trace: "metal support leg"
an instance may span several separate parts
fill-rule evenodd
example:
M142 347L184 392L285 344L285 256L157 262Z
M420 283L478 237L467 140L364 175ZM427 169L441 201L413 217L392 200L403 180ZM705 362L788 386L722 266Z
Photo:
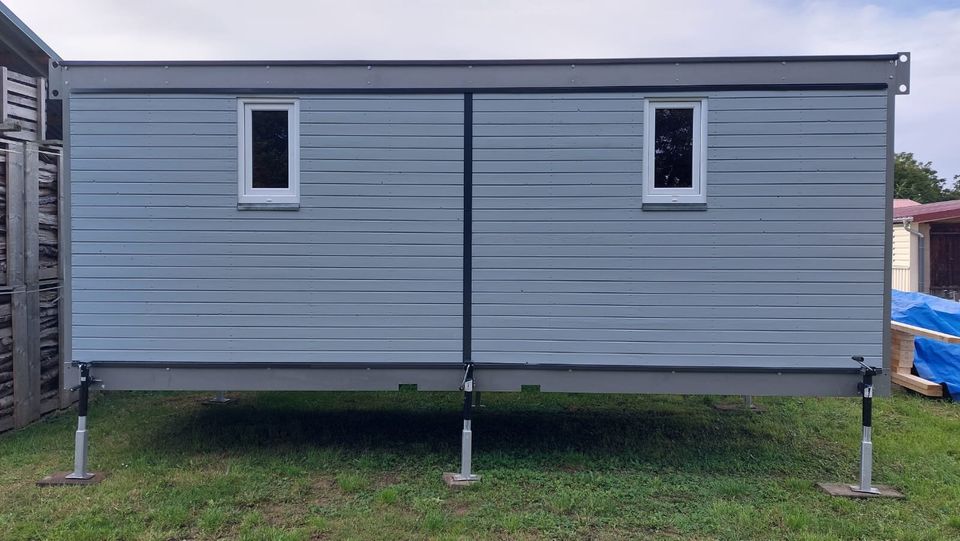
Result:
M215 396L205 401L205 403L213 405L218 404L225 404L231 402L231 399L225 396L225 391L218 391Z
M754 408L753 402L752 398L752 395L743 395L744 405L744 409L749 410L755 409Z
M857 385L862 397L862 438L860 452L860 476L858 484L832 483L818 483L819 487L829 494L834 496L852 498L871 498L876 497L903 498L904 494L892 487L881 485L876 486L872 485L872 413L873 377L882 374L883 369L866 365L862 356L855 356L851 358L861 366L862 382Z
M78 425L75 438L75 460L73 472L67 475L65 479L80 480L87 480L93 478L94 474L87 471L87 459L88 441L86 428L89 397L89 388L91 381L88 365L82 364L80 367L80 380L78 410Z
M480 480L480 476L472 474L472 415L474 386L472 366L468 365L466 369L462 386L464 392L463 413L463 426L461 440L461 460L459 472L454 474L444 474L444 478L449 486L462 486L472 484Z
M101 482L106 475L102 472L91 472L87 470L88 447L87 428L87 416L89 401L89 390L91 385L100 382L90 376L90 365L85 363L78 363L80 375L80 384L70 390L72 391L79 390L78 405L78 420L75 438L75 449L74 466L72 472L59 472L49 475L38 481L37 485L42 487L47 486L92 485Z
M880 490L872 485L872 413L873 379L877 369L871 368L863 370L863 381L859 386L862 393L862 437L860 453L860 459L861 463L859 485L851 485L850 489L856 493L879 494Z

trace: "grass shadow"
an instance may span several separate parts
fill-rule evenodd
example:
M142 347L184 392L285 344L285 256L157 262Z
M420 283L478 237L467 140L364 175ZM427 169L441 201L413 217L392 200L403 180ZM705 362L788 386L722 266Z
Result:
M776 414L724 414L713 411L704 400L682 400L672 396L661 401L632 399L629 409L594 408L580 400L553 396L545 402L512 394L474 412L474 449L477 462L487 467L529 467L587 470L634 469L701 471L795 475L804 470L823 472L837 466L837 455L854 452L804 427L784 426ZM416 395L370 393L370 400L356 407L337 405L335 400L290 399L281 395L266 395L226 406L182 408L177 415L167 416L131 441L131 445L172 457L209 454L243 455L268 453L289 459L318 451L366 458L371 463L421 462L426 463L448 463L457 459L461 421L456 394L425 402ZM811 446L811 438L820 440Z

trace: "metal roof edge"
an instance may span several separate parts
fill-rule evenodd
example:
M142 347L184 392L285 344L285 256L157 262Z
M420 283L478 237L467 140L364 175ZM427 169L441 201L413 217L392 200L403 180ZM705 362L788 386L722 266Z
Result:
M384 59L322 60L130 60L59 60L62 65L70 67L154 67L190 66L375 66L481 66L566 65L570 64L593 65L671 64L712 63L758 63L781 62L813 62L890 61L897 60L902 53L868 55L809 55L685 57L619 58L535 59L431 59L409 60Z

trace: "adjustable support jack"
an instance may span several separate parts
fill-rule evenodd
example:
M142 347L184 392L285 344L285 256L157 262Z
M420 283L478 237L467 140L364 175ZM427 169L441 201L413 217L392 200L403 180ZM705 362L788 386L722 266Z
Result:
M216 395L204 401L203 404L212 405L226 404L231 402L233 400L225 396L225 391L217 391Z
M849 484L819 483L820 487L831 495L856 498L871 497L883 497L904 498L903 494L893 488L885 486L873 486L872 481L872 460L873 456L872 433L872 415L873 377L882 374L882 369L866 365L862 356L855 356L851 358L861 366L862 382L858 384L858 390L862 397L862 437L860 451L860 478L858 484Z
M461 458L460 471L456 473L444 473L443 478L446 484L451 487L468 486L481 480L479 476L472 473L472 416L474 387L473 372L473 365L468 363L465 369L463 381L460 388L464 391L463 414L463 425L461 443Z
M88 446L87 427L87 417L89 402L89 385L100 382L90 376L90 367L88 363L79 363L80 377L80 384L70 390L74 391L79 390L78 403L78 423L75 438L75 458L73 471L54 474L46 477L37 483L41 486L76 485L83 485L96 484L103 480L104 474L87 471Z

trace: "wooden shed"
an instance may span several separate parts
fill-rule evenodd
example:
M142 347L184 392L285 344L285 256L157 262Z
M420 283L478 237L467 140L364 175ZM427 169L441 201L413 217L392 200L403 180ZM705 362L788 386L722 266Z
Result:
M0 431L29 423L43 414L71 404L73 395L64 388L72 384L65 380L60 351L60 304L61 296L59 218L61 170L61 118L58 100L49 100L47 82L49 65L60 58L4 6L0 3L0 210L4 216L0 223Z

